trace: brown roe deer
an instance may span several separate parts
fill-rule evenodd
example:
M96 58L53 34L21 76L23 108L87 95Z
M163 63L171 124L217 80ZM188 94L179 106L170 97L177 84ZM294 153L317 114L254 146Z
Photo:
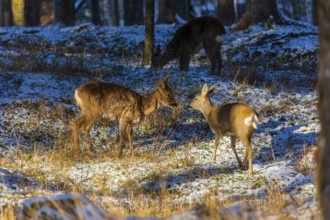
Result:
M217 148L219 144L220 139L224 136L231 136L231 147L234 153L240 168L244 169L246 168L247 158L249 163L249 175L253 175L252 158L252 152L251 139L254 131L257 127L257 123L259 122L258 115L256 111L246 105L238 103L229 104L213 106L210 100L210 94L215 90L215 85L209 88L208 88L207 84L204 84L202 91L195 96L193 100L189 105L189 109L190 108L201 111L208 122L210 127L215 135L215 140L213 156L212 155L211 161L214 161L216 158L216 154ZM239 158L235 148L236 141L237 136L245 146L246 150L243 162Z
M168 85L168 75L163 79L159 79L156 84L157 88L150 96L144 97L135 92L121 86L110 83L94 81L90 81L75 89L75 95L74 95L77 105L81 108L82 112L78 119L74 122L73 129L73 146L75 150L80 150L79 141L79 133L81 126L85 133L86 139L90 150L94 150L91 139L90 132L91 129L96 120L102 117L110 119L112 121L119 120L119 143L120 151L119 155L121 155L125 144L125 135L127 135L130 146L130 153L133 154L133 139L132 124L140 122L145 117L157 109L162 105L169 107L173 107L177 106L173 92Z
M189 22L178 29L175 33L173 37L161 53L159 45L157 47L152 59L152 67L162 67L172 60L179 57L180 71L188 71L189 64L191 56L203 47L211 63L211 72L214 72L217 68L219 73L221 73L222 64L222 60L220 52L221 46L224 40L225 36L225 30L223 26L220 21L215 18L211 17L204 16L190 20Z

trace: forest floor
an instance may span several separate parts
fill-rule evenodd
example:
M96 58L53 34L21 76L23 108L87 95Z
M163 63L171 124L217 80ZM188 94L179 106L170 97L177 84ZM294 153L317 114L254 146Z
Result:
M172 62L160 70L141 66L141 57L144 39L144 26L136 26L121 28L98 28L89 24L67 28L0 28L0 207L20 208L25 199L71 193L82 193L100 207L119 216L141 216L197 218L220 216L226 219L270 219L274 218L309 219L320 218L314 179L316 143L320 127L317 115L316 69L317 57L317 30L312 27L308 28L279 26L269 30L262 26L253 27L246 31L227 35L222 50L224 66L221 76L208 73L210 66L203 50L194 56L188 73L179 72L177 61ZM175 97L181 105L176 118L172 118L172 109L162 107L134 127L134 158L127 154L122 158L118 157L116 148L118 123L105 120L99 121L91 132L96 152L76 155L70 150L72 145L71 130L72 121L79 116L80 110L76 105L73 96L74 89L90 79L95 79L119 84L145 95L154 91L156 80L169 74L169 84L175 93ZM214 136L201 113L186 108L195 94L200 92L204 83L217 86L211 98L214 104L239 102L246 103L265 116L252 138L254 176L250 177L247 171L240 170L230 146L230 137L224 137L221 141L215 162L210 162L214 143ZM178 27L175 26L157 26L155 41L163 46ZM240 157L244 156L245 146L237 140L237 150ZM84 141L82 148L87 148Z

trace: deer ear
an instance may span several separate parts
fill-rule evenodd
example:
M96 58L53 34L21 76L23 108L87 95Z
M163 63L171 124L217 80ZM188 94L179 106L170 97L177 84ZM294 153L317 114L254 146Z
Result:
M166 84L168 84L168 81L169 75L167 75L163 78L163 82Z
M203 86L202 91L202 95L205 96L206 96L209 90L208 89L208 85L205 83Z
M209 95L213 93L215 89L216 85L211 86L208 90L207 95Z
M165 51L167 50L167 46L165 46L161 52L160 50L160 54L163 55L164 55Z
M159 44L158 44L156 48L155 54L159 55L161 52L161 50Z
M156 84L158 88L163 89L165 89L166 86L164 80L163 79L159 79Z

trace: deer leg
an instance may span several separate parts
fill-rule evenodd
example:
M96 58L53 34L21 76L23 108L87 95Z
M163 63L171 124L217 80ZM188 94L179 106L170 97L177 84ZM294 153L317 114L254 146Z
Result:
M211 63L211 72L214 73L216 69L216 63L215 54L214 53L210 53L209 52L208 57Z
M180 71L188 71L190 59L190 53L186 52L184 52L180 54Z
M220 44L213 41L205 41L207 42L203 43L204 49L211 64L211 72L214 73L218 65L219 74L220 73L221 73L222 60L221 59L220 49L221 45Z
M243 169L245 168L245 166L240 159L237 153L236 148L236 141L237 137L234 135L235 136L231 136L231 147L233 151L237 161L240 168Z
M125 138L125 137L127 126L128 125L127 121L123 120L120 120L119 123L119 156L121 157L123 152L124 146L125 148L125 142L124 144Z
M247 146L245 152L244 160L243 161L245 167L248 161L248 149ZM251 136L249 136L248 139L249 143L251 143Z
M130 154L133 155L134 155L133 140L133 135L132 124L130 123L127 124L126 133L129 141L130 147Z
M248 149L246 146L245 150L245 154L244 156L243 163L244 167L246 167L248 156Z
M89 149L90 151L94 151L94 147L93 146L90 134L90 131L93 125L98 117L96 116L92 116L88 117L85 123L84 128L83 127L86 136L86 140L88 144Z
M248 148L246 147L245 155L244 158L243 163L245 167L246 165L248 161L247 162L248 158ZM248 138L249 143L251 143L251 140L252 136L251 134Z
M251 142L251 138L245 137L240 137L240 138L242 142L245 146L247 151L248 156L249 168L249 175L252 176L253 174L252 156L252 149Z
M81 125L85 123L86 118L85 114L81 114L79 118L74 122L73 127L73 147L72 149L80 151L78 150L80 150L79 141L79 137L80 129Z
M213 154L211 158L211 161L215 161L216 159L216 152L220 141L221 135L219 134L215 134L215 141Z
M215 57L217 64L217 66L219 74L221 74L222 66L222 59L220 49L221 51L221 44L218 43L215 48Z

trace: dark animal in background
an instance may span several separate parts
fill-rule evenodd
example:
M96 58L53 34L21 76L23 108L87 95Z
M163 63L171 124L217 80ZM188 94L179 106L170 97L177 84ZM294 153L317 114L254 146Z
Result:
M153 55L152 62L152 67L162 67L167 64L171 60L179 57L180 67L180 71L188 71L189 66L190 58L193 54L197 52L203 47L211 63L211 71L214 72L217 68L219 73L221 73L222 63L221 55L220 50L225 37L225 30L222 24L216 18L210 17L199 17L192 20L178 29L171 40L167 45L161 52L158 44L156 51Z

